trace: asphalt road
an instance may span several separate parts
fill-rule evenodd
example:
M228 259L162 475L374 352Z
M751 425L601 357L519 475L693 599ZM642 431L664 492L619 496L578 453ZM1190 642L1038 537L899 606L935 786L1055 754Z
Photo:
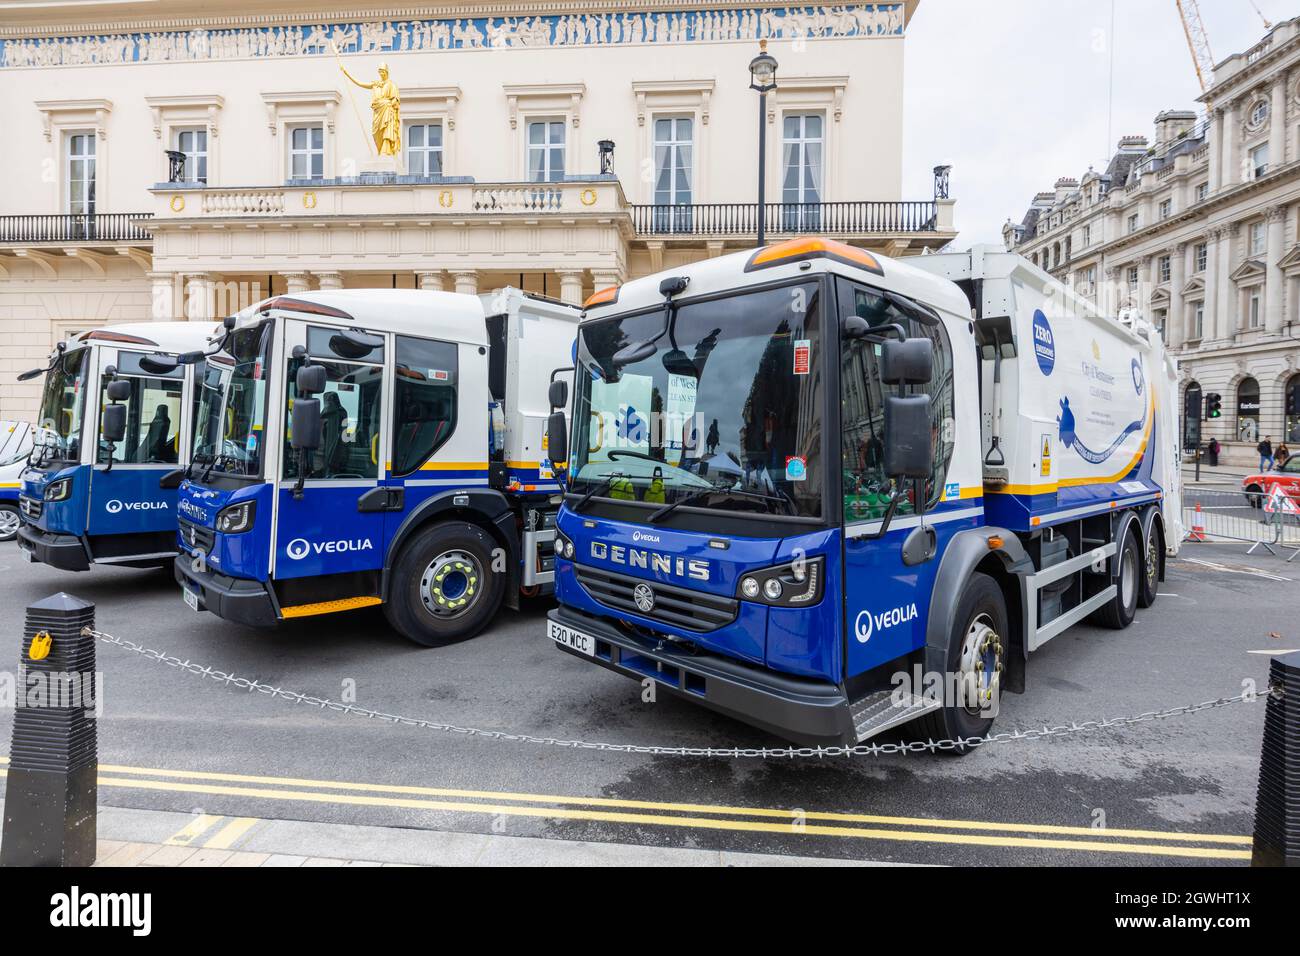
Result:
M705 759L609 753L473 738L385 724L249 695L101 643L97 653L106 688L100 730L101 804L219 814L918 863L1113 865L1244 864L1252 825L1264 704L1242 704L1157 722L1063 738L991 745L962 758L922 755L822 760ZM584 740L676 746L760 746L780 743L745 726L666 696L644 704L637 684L561 653L544 637L544 605L504 615L488 633L453 647L420 650L391 633L377 609L296 622L274 631L247 630L188 610L168 575L106 568L74 576L21 562L12 543L0 546L0 670L16 667L24 606L61 589L97 603L99 628L159 650L313 695L338 698L353 687L359 705L461 725ZM1055 639L1030 660L1027 694L1005 696L996 730L1007 730L1134 714L1241 693L1243 679L1265 684L1269 652L1300 646L1300 567L1228 545L1187 545L1156 605L1122 633L1080 626ZM13 712L0 709L0 753L6 752Z

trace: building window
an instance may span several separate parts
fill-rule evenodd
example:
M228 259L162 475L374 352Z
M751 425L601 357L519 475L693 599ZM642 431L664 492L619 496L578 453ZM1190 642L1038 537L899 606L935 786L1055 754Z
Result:
M1290 444L1300 443L1300 374L1295 374L1287 382L1284 389L1284 432L1285 440Z
M1268 120L1270 112L1270 103L1266 100L1259 100L1253 107L1250 112L1248 122L1251 129L1260 129Z
M416 176L434 177L443 175L443 148L442 127L441 123L411 124L407 129L406 146L408 158L408 174Z
M1194 246L1194 254L1195 272L1203 272L1207 269L1208 251L1208 244L1201 243Z
M1205 200L1208 196L1209 187L1207 182L1201 182L1195 188L1195 198L1198 203Z
M1239 441L1254 443L1259 442L1260 390L1257 380L1248 376L1239 383L1237 390L1237 437Z
M1198 341L1203 337L1205 308L1203 301L1195 301L1192 306L1192 315L1191 326L1189 330L1189 340Z
M690 206L693 200L693 119L689 117L659 117L654 120L654 181L655 231L690 231Z
M1130 266L1127 271L1127 280L1129 291L1137 291L1139 284L1139 271L1137 266Z
M785 205L785 229L820 229L820 205L807 205L821 203L823 194L824 152L823 121L821 114L794 114L783 117L783 165L782 198Z
M1089 223L1083 227L1082 234L1082 245L1087 248L1091 243L1092 230L1091 225Z
M1169 255L1164 255L1158 261L1159 282L1163 283L1167 283L1171 280L1172 264L1172 257Z
M1266 142L1250 150L1250 161L1254 178L1260 178L1268 172L1270 159L1269 154L1269 144Z
M1261 256L1265 254L1266 242L1265 224L1261 221L1250 224L1248 236L1249 246L1248 256Z
M184 129L178 131L176 137L176 149L185 155L184 181L207 184L208 145L207 140L208 134L206 129Z
M74 215L91 215L95 214L96 190L96 141L94 132L77 132L68 134L66 138L66 173L68 212Z
M1200 429L1203 406L1203 400L1202 389L1198 383L1193 382L1188 384L1184 392L1183 420L1184 426L1184 434L1183 445L1184 449L1196 449L1200 443Z
M1127 225L1129 233L1135 233L1138 229L1140 220L1138 214L1133 214L1128 217Z
M1162 220L1169 218L1172 213L1172 199L1165 199L1159 203L1159 218Z
M1258 288L1254 288L1248 293L1247 314L1247 327L1250 329L1258 329L1261 325L1261 296Z
M324 159L323 128L318 125L291 127L289 131L290 145L290 179L322 179L324 174Z
M529 182L558 182L563 180L565 175L565 124L563 120L536 120L528 123L527 166Z

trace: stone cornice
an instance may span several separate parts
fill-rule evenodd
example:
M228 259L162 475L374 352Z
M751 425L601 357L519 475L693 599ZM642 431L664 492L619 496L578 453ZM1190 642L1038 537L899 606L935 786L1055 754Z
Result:
M739 5L718 0L608 0L604 2L585 2L581 0L553 0L546 2L501 2L428 5L361 5L348 11L303 10L209 16L171 17L148 17L41 25L0 26L0 39L12 39L204 29L228 29L281 26L296 24L322 24L476 17L535 16L592 13L657 12L705 10L730 10L738 7L782 9L803 4L773 0L759 0ZM853 6L904 6L904 31L920 0L881 0L877 3L849 4Z

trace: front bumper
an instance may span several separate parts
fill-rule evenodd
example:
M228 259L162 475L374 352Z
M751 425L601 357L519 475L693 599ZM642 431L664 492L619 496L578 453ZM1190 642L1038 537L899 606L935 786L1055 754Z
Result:
M801 745L838 745L856 742L849 704L842 688L831 683L781 674L706 652L691 653L670 642L621 629L603 619L563 606L550 611L547 619L597 638L594 658L558 644L567 653L640 681L648 677L670 693L773 733Z
M86 571L91 567L84 542L77 536L47 532L25 522L20 525L17 535L18 547L31 555L32 560L68 571Z
M275 600L265 584L258 581L230 577L210 569L200 572L192 568L193 557L184 552L175 558L173 566L176 582L199 596L201 607L226 620L254 627L271 627L279 624L279 614Z

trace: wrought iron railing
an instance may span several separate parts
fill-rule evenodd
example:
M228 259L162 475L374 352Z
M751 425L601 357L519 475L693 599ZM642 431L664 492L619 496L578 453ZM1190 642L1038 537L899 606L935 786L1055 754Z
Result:
M931 201L853 201L814 203L765 203L765 231L770 234L824 233L857 235L932 232L937 230L936 204ZM634 229L639 235L729 236L757 234L758 203L721 203L684 205L636 205L632 207Z
M151 218L153 213L95 213L97 214L0 215L0 243L26 243L151 241L151 234L133 221Z

